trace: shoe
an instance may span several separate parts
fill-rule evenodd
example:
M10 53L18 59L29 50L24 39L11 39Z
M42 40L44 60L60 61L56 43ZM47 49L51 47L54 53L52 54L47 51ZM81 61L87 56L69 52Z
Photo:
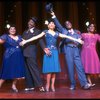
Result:
M16 92L17 94L18 90L18 89L13 87L12 88L13 92Z
M12 85L12 89L14 92L18 92L18 90L15 85Z
M47 88L45 88L46 92L49 92L49 88L45 87Z
M40 87L39 90L41 92L45 92L45 91L44 87Z
M51 88L51 91L54 92L55 92L55 88Z
M83 85L83 89L86 90L90 89L91 88L91 84L87 83L84 87Z
M97 84L91 84L91 87L93 87Z
M27 91L31 91L35 89L33 88L26 88L23 90Z
M51 91L54 92L55 92L55 87L53 86L51 86Z
M68 89L72 90L75 90L76 89L75 86L71 85L72 86Z

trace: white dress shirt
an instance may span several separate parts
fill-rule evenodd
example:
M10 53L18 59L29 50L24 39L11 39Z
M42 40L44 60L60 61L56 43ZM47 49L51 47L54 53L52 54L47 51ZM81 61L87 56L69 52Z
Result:
M34 31L34 27L28 30L31 32L32 34Z
M68 30L69 33L74 34L74 30L72 29Z

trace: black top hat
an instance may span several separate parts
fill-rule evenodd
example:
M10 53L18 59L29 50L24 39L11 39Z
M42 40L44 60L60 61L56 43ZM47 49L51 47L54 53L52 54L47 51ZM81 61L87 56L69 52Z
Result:
M30 19L36 23L37 22L37 18L35 17L31 17Z
M48 3L50 4L46 4L45 8L47 12L49 12L53 11L53 7L52 3Z

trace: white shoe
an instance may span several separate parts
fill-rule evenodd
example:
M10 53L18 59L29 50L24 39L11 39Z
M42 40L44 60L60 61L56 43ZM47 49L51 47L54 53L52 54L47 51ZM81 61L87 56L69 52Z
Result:
M97 84L91 84L92 88L93 87Z
M23 90L27 91L31 91L35 89L33 88L26 88Z
M86 84L90 87L91 87L91 84L90 83Z

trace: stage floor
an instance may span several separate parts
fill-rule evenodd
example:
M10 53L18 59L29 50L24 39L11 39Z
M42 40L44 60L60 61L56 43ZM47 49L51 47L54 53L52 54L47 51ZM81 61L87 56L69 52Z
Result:
M78 79L77 82L76 90L69 90L69 82L66 80L56 80L56 86L55 84L56 90L55 92L49 91L51 92L41 92L43 93L39 92L36 88L34 91L25 92L24 90L25 86L25 80L19 80L17 84L17 89L18 87L19 91L18 93L14 93L11 89L11 81L6 81L0 89L0 99L78 99L76 98L81 99L79 98L84 99L97 99L99 98L100 100L100 78L96 78L96 79L92 81L94 81L96 85L92 88L89 90L83 90L80 86Z

